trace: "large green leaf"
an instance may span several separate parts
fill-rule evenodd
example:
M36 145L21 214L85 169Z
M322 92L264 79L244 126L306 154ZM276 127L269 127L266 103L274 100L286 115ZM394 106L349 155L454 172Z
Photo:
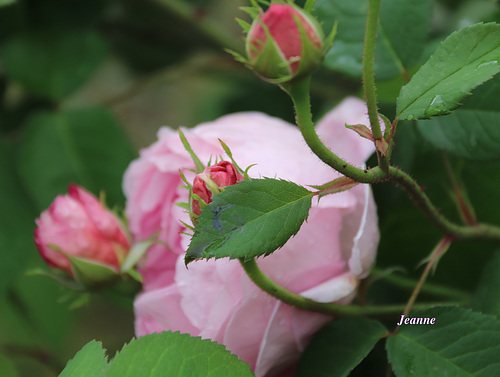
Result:
M490 79L500 71L500 24L490 23L486 24L479 24L464 28L450 35L441 45L431 57L402 89L397 100L397 116L400 120L407 119L425 119L434 116L447 114L452 110L459 106L461 100L470 93L473 88Z
M159 334L152 334L133 340L118 353L109 366L106 377L126 377L130 376L151 377L162 377L166 376L187 377L197 376L216 377L249 377L254 375L250 370L249 365L239 360L237 356L230 353L225 347L207 339L203 340L198 337L192 337L187 334L164 332Z
M104 373L107 367L107 358L101 344L95 340L88 343L77 353L73 359L69 361L64 369L58 377L97 377L104 376Z
M0 297L9 285L13 285L15 279L19 277L23 272L31 253L36 253L32 236L34 227L34 219L37 214L35 208L30 200L28 195L22 190L22 186L17 176L12 146L2 138L0 138L0 251Z
M438 307L412 313L410 317L429 318L435 318L435 325L402 325L396 334L389 337L387 345L388 356L395 373L399 377L413 376L440 377L444 376L465 377L487 377L500 375L500 323L493 317L454 307Z
M0 370L2 373L2 377L18 377L18 374L16 369L14 365L10 359L6 356L5 355L0 353Z
M376 44L375 71L378 79L383 79L399 74L417 62L423 50L425 40L428 32L431 15L431 0L386 0L382 2L378 35ZM338 20L338 31L332 48L325 58L325 66L356 77L362 76L362 54L367 8L367 0L317 0L316 5L316 13L319 19L324 22L325 30L330 30L335 20Z
M378 322L372 321L362 318L346 318L332 321L321 329L314 337L304 353L298 365L296 372L295 377L327 377L331 376L340 377L346 377L366 356L372 349L379 340L387 334L385 327Z
M20 150L19 163L19 171L24 181L27 190L32 196L40 210L47 208L57 194L64 193L69 183L75 183L83 186L96 194L102 190L106 192L108 203L114 204L123 202L123 195L121 191L121 182L123 173L133 156L130 145L116 121L106 110L98 108L81 109L55 113L36 113L28 122Z
M1 50L1 56L6 74L12 79L18 82L27 90L37 95L53 100L60 100L75 90L85 82L105 58L107 49L105 44L97 33L84 31L68 31L64 33L46 32L33 32L16 35L7 41Z
M304 220L306 220L311 205L312 193L303 187L288 181L271 179L266 178L240 182L236 185L227 187L222 193L214 195L212 203L203 209L187 252L187 260L199 258L220 258L224 257L249 259L261 255L267 255L284 245L287 240L297 233Z
M498 317L500 314L500 251L497 251L486 265L482 276L472 300L472 309L488 314L496 315Z
M439 117L428 120L422 120L418 121L418 127L424 138L437 148L459 157L477 160L491 160L500 158L500 109L498 105L498 99L500 95L500 75L482 85L474 91L473 95L466 99L463 106L447 116Z

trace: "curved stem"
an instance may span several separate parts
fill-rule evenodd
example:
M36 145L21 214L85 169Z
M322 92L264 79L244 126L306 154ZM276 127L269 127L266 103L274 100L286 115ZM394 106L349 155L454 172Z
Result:
M294 104L296 115L296 122L299 127L304 139L310 148L321 160L334 169L344 175L360 183L372 183L383 180L386 175L380 168L368 169L360 169L350 164L338 156L323 144L316 132L312 120L310 105L310 93L309 89L310 83L310 77L308 77L282 86L290 96Z
M330 303L323 303L315 301L289 291L283 287L274 282L261 271L255 259L245 261L240 258L240 262L244 270L249 277L257 286L270 295L275 298L290 305L303 310L313 311L334 316L378 316L400 314L404 309L406 305L363 306L345 305ZM437 305L440 303L427 303L425 304L414 305L420 309L429 308L427 307ZM460 304L457 302L445 304Z
M460 239L472 239L487 238L500 240L500 228L489 224L478 224L474 226L467 226L457 225L444 217L433 204L418 183L405 172L394 167L389 167L389 179L402 185L415 202L418 207L422 210L429 220L432 223L445 234Z

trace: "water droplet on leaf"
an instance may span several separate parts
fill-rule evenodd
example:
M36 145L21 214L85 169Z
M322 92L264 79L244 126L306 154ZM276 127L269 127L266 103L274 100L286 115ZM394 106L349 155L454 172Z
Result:
M482 68L494 65L498 65L498 61L494 60L494 61L485 62L481 64L480 64L476 67L475 71L477 71Z
M446 112L448 109L441 95L436 95L434 97L429 105L425 111L425 115L426 117L430 117L436 115L440 115Z

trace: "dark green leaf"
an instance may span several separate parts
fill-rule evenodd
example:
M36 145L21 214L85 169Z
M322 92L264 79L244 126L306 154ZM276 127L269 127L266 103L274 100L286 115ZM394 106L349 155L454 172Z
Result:
M430 58L413 77L409 83L403 87L397 100L397 115L400 120L407 119L423 119L446 114L460 105L461 100L469 94L473 88L490 79L500 71L500 25L494 23L472 25L454 33L447 38Z
M291 182L266 178L240 182L236 185L227 187L222 193L214 195L212 203L203 209L187 252L187 258L220 258L224 257L249 259L255 257L269 254L283 246L288 239L296 234L307 217L311 205L312 193L306 189Z
M13 4L17 1L15 0L0 0L0 7L1 7Z
M130 376L153 377L175 376L180 377L204 376L211 377L249 377L254 375L250 370L248 365L226 350L224 346L208 340L203 340L198 337L192 337L187 334L165 332L158 334L152 334L133 340L118 353L109 366L106 377L126 377Z
M381 338L386 335L387 331L379 322L372 321L362 318L346 318L332 321L321 329L314 337L304 353L298 365L295 377L328 377L332 376L339 377L347 377L353 368L363 360Z
M385 79L399 74L417 62L423 50L425 40L428 32L431 15L431 0L386 0L382 2L378 35L376 45L375 72L378 79ZM324 22L325 30L329 31L335 20L338 20L338 32L335 38L333 47L326 56L325 63L327 67L360 78L362 74L362 54L367 8L367 0L353 0L349 1L337 0L317 0L316 5L316 13L319 19Z
M0 354L0 370L2 373L2 377L17 377L18 375L17 371L14 365L8 357L3 354Z
M19 164L19 171L24 181L26 188L31 194L40 210L47 208L57 194L66 192L69 183L76 183L97 194L103 189L106 194L107 202L112 205L123 201L123 195L121 191L121 182L123 173L133 156L130 146L115 119L105 109L95 108L79 110L73 110L57 113L37 113L28 122L25 135L20 149Z
M422 121L418 121L418 128L426 139L437 148L460 157L478 160L490 160L500 158L500 111L496 112L475 110L460 109L447 116L434 118L430 120Z
M34 242L32 237L35 224L34 219L37 214L35 207L30 201L28 195L22 190L22 186L17 176L15 163L13 156L14 149L2 138L0 138L0 251L0 297L8 286L13 284L15 279L19 277L23 272L31 253L36 253Z
M477 311L494 315L498 317L500 313L500 251L497 251L486 265L482 276L472 300L472 308Z
M93 32L79 31L71 31L63 33L35 32L16 35L7 41L1 50L1 55L6 73L10 78L18 82L27 90L35 94L55 101L60 100L82 85L96 69L105 57L107 48L99 35Z
M467 98L462 107L451 114L447 116L434 118L430 120L422 120L418 122L418 127L424 138L437 148L459 157L477 160L491 160L500 158L500 109L497 104L500 96L500 75L482 85L474 91L473 95Z
M72 360L69 361L64 369L58 377L96 377L103 376L107 366L107 360L104 349L102 347L101 343L94 340L85 345L75 356Z
M412 313L410 317L429 318L435 318L435 325L402 325L396 334L390 337L387 342L388 357L397 376L401 377L412 376L440 377L444 376L465 377L487 377L500 375L500 323L493 317L454 307L438 307Z

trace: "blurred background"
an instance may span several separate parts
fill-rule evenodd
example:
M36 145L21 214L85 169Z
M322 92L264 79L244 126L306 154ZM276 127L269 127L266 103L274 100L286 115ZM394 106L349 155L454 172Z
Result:
M119 210L125 208L121 182L124 170L138 154L139 149L152 143L160 126L192 126L235 111L260 111L294 122L290 99L280 89L262 81L226 52L224 48L244 53L243 35L234 17L249 19L238 7L249 4L242 0L0 0L0 375L54 377L82 346L92 339L100 340L111 356L134 336L132 295L110 292L92 296L87 305L71 310L68 291L47 277L26 275L27 271L45 267L33 243L34 221L58 194L65 193L69 183L76 183L97 194L105 190L108 205ZM478 22L500 20L499 2L490 0L431 0L413 1L387 0L382 2L381 25L376 60L376 74L381 112L391 118L395 112L395 101L406 76L415 72L445 37L453 31ZM499 223L500 175L485 175L486 170L500 168L497 162L476 161L468 156L448 154L433 147L411 121L399 125L393 162L414 175L441 210L455 220L460 221L452 196L451 171L466 191L481 221ZM335 46L314 78L312 88L313 111L317 119L347 95L361 96L361 52L366 5L366 0L317 0L317 14L327 32L337 18L339 27ZM398 268L409 280L419 276L418 264L430 251L441 235L426 220L401 189L388 183L374 186L382 235L377 268ZM493 243L458 243L452 247L453 257L443 259L432 281L468 293L474 290L484 264L494 250ZM371 302L406 302L409 291L378 282L369 289L367 299ZM480 90L499 93L500 81L496 79ZM409 12L401 3L415 3L415 12Z

